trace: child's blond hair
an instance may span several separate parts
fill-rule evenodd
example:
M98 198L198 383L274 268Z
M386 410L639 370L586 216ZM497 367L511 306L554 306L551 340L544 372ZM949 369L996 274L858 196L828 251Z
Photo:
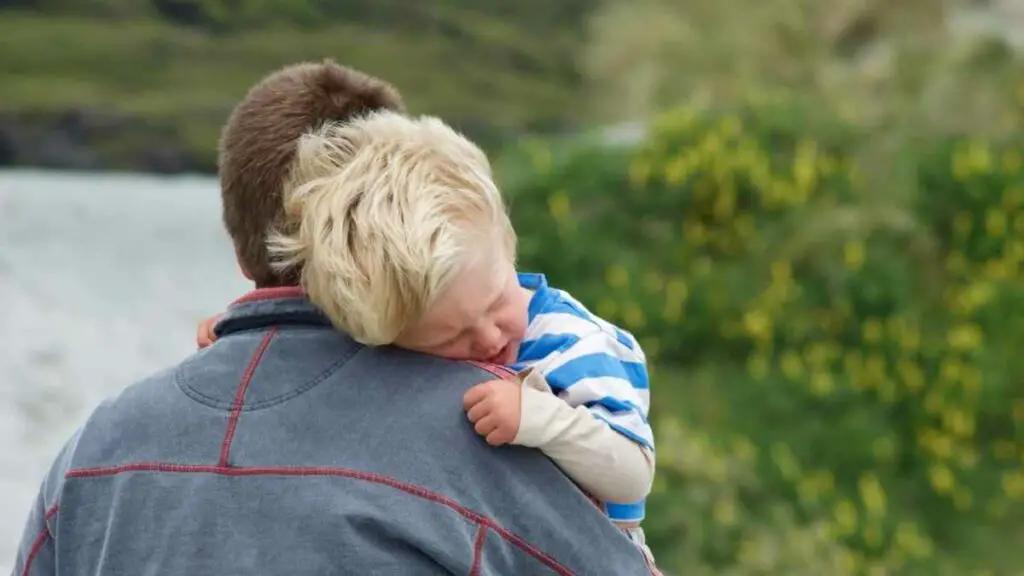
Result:
M366 345L392 344L411 323L415 323L460 272L483 257L514 259L515 236L485 154L477 146L434 117L411 118L397 112L379 112L342 124L330 123L300 139L294 168L284 186L285 224L269 238L268 245L277 267L301 269L301 284L311 301L323 310L335 326Z

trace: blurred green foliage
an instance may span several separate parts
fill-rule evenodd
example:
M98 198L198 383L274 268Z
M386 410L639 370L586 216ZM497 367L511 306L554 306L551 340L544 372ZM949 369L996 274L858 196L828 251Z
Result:
M588 104L597 118L614 121L645 117L685 99L715 103L743 101L752 89L780 88L827 98L845 116L880 132L909 123L935 130L969 130L975 133L1004 133L1009 127L1005 115L1012 110L1012 99L1007 97L1024 68L1018 31L1023 16L1014 0L904 0L897 2L882 0L701 0L607 0L587 18L588 39L581 53Z
M635 332L654 363L653 418L659 438L659 480L649 508L648 535L664 568L679 574L969 574L973 568L1007 575L1020 568L1020 555L987 553L984 542L1017 530L1024 483L1024 362L1016 348L1024 343L1024 173L1021 141L992 141L966 136L921 141L899 155L917 182L913 190L867 190L861 152L872 137L808 101L775 98L746 101L727 111L683 107L660 117L638 144L619 147L586 140L553 148L537 140L524 143L504 165L520 171L508 185L524 268L545 270L554 284L569 290L597 312Z

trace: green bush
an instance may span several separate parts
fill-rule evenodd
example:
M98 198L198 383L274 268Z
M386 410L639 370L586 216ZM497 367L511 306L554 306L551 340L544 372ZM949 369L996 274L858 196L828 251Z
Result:
M533 162L508 185L524 268L541 270L600 314L634 332L648 351L655 377L653 417L660 440L658 489L653 496L647 530L665 568L683 573L822 574L824 565L841 574L933 574L978 568L999 571L1013 564L979 551L976 541L1014 519L1024 488L1024 381L1024 361L1014 348L1024 340L1024 172L1017 146L954 138L906 151L920 191L876 190L866 194L858 152L873 142L807 103L753 102L731 113L680 109L660 119L638 146L617 147L585 142L553 152L534 143L516 154ZM817 564L789 557L807 553Z

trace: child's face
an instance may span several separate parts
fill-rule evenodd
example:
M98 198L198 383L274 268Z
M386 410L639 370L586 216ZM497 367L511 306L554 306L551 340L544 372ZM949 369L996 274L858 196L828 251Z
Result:
M504 259L496 266L494 261L482 262L468 269L453 281L449 288L427 312L418 324L409 328L395 343L402 347L438 356L460 360L473 360L505 365L514 363L526 331L530 293L519 285L514 266Z

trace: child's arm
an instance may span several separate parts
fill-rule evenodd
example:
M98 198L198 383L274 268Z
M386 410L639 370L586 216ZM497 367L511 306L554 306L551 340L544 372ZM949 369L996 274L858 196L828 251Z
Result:
M465 396L464 407L477 432L494 445L510 443L539 448L561 466L565 472L595 497L614 503L633 503L647 497L653 480L653 436L646 417L649 400L647 375L643 353L635 343L624 343L604 331L595 330L578 337L568 333L549 337L543 349L544 355L527 374L524 370L525 386L505 381L492 381L474 387Z
M650 492L655 470L653 454L648 448L616 431L585 406L572 407L554 394L539 371L532 370L525 376L521 404L521 417L518 432L512 443L541 449L549 457L570 477L594 497L609 502L628 503L645 499Z

